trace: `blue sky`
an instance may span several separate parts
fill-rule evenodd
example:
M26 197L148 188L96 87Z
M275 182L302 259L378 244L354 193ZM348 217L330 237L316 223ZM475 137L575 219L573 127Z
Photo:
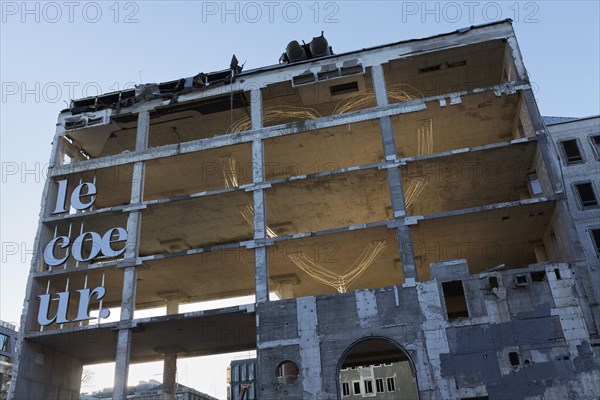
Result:
M246 69L275 64L289 40L309 40L323 30L336 53L448 32L468 26L511 17L542 115L583 117L600 113L600 2L554 1L532 2L431 2L355 1L321 2L310 1L284 2L137 1L129 2L41 2L1 1L0 80L2 84L0 111L0 135L2 172L0 193L2 258L0 274L0 319L13 322L19 321L37 222L45 170L57 116L71 99L124 88L140 82L161 82L227 68L234 52ZM197 387L222 396L224 372ZM95 380L98 387L113 384L109 365L103 373L100 368ZM159 366L136 368L135 377L160 378L152 375L163 368ZM207 361L180 366L180 371L206 367Z

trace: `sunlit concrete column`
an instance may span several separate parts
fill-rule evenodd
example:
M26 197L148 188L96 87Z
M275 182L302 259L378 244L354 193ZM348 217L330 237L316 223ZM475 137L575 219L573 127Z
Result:
M388 188L390 193L393 213L393 217L396 222L396 233L403 273L405 282L408 280L416 280L416 270L414 252L412 237L409 226L405 225L406 211L406 206L402 182L400 166L394 166L387 169ZM394 162L398 161L398 154L394 136L393 128L390 117L382 117L380 120L380 130L385 159L388 162ZM372 76L377 106L380 107L388 105L388 100L383 67L380 65L372 67Z
M261 139L255 139L252 143L252 152L253 182L255 186L253 193L254 227L254 240L266 239L266 208L264 187L255 187L264 181L264 147ZM267 250L264 244L257 244L255 251L255 279L256 301L258 303L268 301L269 297L269 286L268 265ZM251 107L252 129L258 129L262 128L262 97L260 88L251 90Z
M117 345L115 361L115 372L113 400L125 400L127 396L127 385L131 351L132 338L131 323L135 308L137 277L136 269L141 227L141 216L144 181L144 162L136 162L133 166L132 186L129 213L127 224L128 239L126 244L125 259L118 265L123 268L124 273L119 330L117 336ZM150 116L148 111L139 111L136 141L136 151L141 151L147 148Z

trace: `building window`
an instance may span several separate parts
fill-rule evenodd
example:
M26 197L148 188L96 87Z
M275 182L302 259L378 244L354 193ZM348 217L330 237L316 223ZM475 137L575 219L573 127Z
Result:
M520 358L518 353L516 352L510 352L508 353L510 364L513 366L518 366L520 363Z
M600 257L600 228L595 228L597 229L591 229L590 231L592 239L592 242L597 256Z
M590 138L593 149L596 155L596 157L600 159L600 135L594 135L596 136L591 136Z
M361 390L360 381L354 381L353 384L353 392L355 395L360 394L361 394Z
M539 195L543 193L542 188L536 172L528 173L529 185L530 183L531 193L534 195Z
M342 396L350 396L350 386L349 382L343 382L342 385Z
M580 203L583 209L598 207L598 203L592 184L589 182L585 183L575 184L576 191L579 197Z
M544 282L546 279L546 272L543 270L539 271L535 271L531 272L530 277L531 275L531 281L534 282Z
M377 393L383 393L384 391L384 383L382 378L378 378L377 380L376 378L376 385Z
M387 377L386 380L387 385L387 389L390 393L391 392L395 391L395 378L393 377Z
M287 384L293 384L297 379L299 375L299 367L293 362L288 360L282 362L277 366L276 373L279 382Z
M583 160L576 138L571 140L566 140L561 142L562 149L565 160L567 165L572 164L583 162Z
M364 381L365 390L365 394L372 394L374 393L373 382L372 380L368 380Z
M452 320L465 317L469 317L467 305L462 281L457 281L442 282L442 289L446 307L447 316L448 320Z
M10 340L8 336L3 334L0 334L0 351L7 352L9 352L9 342Z

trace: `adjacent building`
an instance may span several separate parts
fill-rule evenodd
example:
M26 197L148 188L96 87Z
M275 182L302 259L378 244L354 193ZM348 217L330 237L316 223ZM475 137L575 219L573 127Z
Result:
M0 399L7 399L10 381L13 373L12 365L16 346L18 333L15 325L0 320Z
M600 115L586 118L574 118L544 117L548 130L548 135L552 143L551 149L557 170L560 171L570 211L574 221L579 241L582 247L585 258L591 270L590 276L591 280L585 283L596 291L598 298L600 298L600 264Z
M342 367L340 373L341 397L351 399L359 399L365 397L376 397L377 399L394 400L415 400L419 399L415 376L408 361L369 365L349 366Z
M337 399L352 397L441 399L592 398L600 396L598 272L586 242L595 227L586 219L593 208L589 187L576 187L585 215L573 212L572 186L562 177L552 139L538 109L510 20L420 39L409 40L336 55L322 35L303 45L292 40L276 65L244 71L235 56L223 70L73 101L58 117L25 301L11 393L14 399L78 399L83 365L116 360L113 399L125 400L130 363L164 360L162 398L175 400L177 358L256 350L256 363L240 365L232 381L232 400L243 384L255 390L246 397L266 400ZM142 318L137 311L164 306L164 315ZM571 144L566 146L568 160L574 161ZM591 176L572 182L577 185L591 181ZM225 299L234 306L219 307Z
M127 399L159 400L163 400L163 388L161 383L151 379L149 382L142 381L138 385L128 388L128 392ZM177 400L217 400L216 398L181 384L177 383L176 385L174 398ZM105 400L113 400L113 388L107 388L102 391L91 394L81 395L80 400L96 400L100 399Z

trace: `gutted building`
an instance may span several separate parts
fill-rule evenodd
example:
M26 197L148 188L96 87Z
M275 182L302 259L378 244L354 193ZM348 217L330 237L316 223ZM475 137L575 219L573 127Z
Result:
M59 115L24 308L13 395L15 399L77 399L82 365L116 360L114 399L126 399L128 368L133 363L164 360L163 398L174 398L176 358L256 350L253 396L258 399L338 399L346 397L346 382L375 398L399 398L388 392L408 393L407 398L434 399L592 398L600 395L598 291L591 283L598 278L583 250L546 127L541 119L510 20L436 36L335 55L322 36L305 45L291 42L277 65L244 72L234 57L228 69L75 101ZM137 312L162 306L164 315L141 318ZM183 307L200 304L195 312Z

